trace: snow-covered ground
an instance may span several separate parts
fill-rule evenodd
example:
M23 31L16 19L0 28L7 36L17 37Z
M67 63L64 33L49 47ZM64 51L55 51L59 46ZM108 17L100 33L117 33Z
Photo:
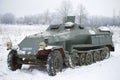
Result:
M113 38L114 43L116 52L111 52L111 56L110 58L103 61L98 62L88 66L80 66L82 67L77 66L75 69L67 68L63 70L63 71L59 73L55 76L54 77L48 76L46 69L47 68L36 66L32 66L24 65L21 70L14 71L14 72L9 70L7 66L7 56L9 51L6 51L6 49L5 45L7 41L11 40L13 44L17 44L27 35L44 31L47 27L48 26L36 25L32 26L22 25L0 25L0 80L120 80L120 27L110 27L110 30L114 33Z

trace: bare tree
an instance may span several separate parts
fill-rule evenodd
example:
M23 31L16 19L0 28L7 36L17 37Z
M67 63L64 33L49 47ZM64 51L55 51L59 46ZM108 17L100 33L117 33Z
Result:
M63 1L61 4L60 8L57 9L58 13L61 15L63 22L64 24L66 20L66 18L69 14L70 16L70 14L72 10L72 3L69 1Z
M114 8L113 13L113 21L112 25L115 25L116 19L116 12Z
M18 18L16 20L17 25L18 24L24 24L24 18L22 17Z
M8 24L14 24L15 22L15 18L14 14L10 13L8 13L4 14L1 18L1 23Z
M50 14L49 10L46 10L43 14L43 20L44 18L43 24L50 24L51 23Z
M2 15L0 13L0 22L1 24L1 19Z
M118 13L118 18L117 16L118 20L117 19L118 22L118 26L120 26L120 10Z
M78 4L77 13L78 17L77 15L78 18L78 23L81 25L83 25L87 19L87 12L85 8L81 3L79 6Z

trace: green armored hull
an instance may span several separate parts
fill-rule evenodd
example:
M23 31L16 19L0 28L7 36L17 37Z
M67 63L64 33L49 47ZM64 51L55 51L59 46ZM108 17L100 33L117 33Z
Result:
M109 46L110 50L113 50L114 48L112 41L112 34L109 30L105 30L107 31L101 29L88 27L80 27L80 26L76 24L75 23L73 27L67 27L63 25L51 25L45 32L41 33L40 33L26 37L19 45L20 49L21 50L29 52L30 51L32 53L37 53L37 50L39 50L39 46L40 42L45 42L43 41L47 40L47 46L61 46L64 50L69 51L71 51L72 48L74 48L74 46L79 46L81 48L86 47L105 46Z
M21 68L22 64L43 65L42 66L47 64L47 68L48 74L52 76L56 75L56 72L62 71L63 66L64 64L67 66L72 68L76 66L77 65L87 65L107 58L110 57L110 51L114 51L114 46L112 40L112 35L113 35L107 28L99 27L100 28L94 27L82 27L74 22L74 20L71 20L73 18L68 17L70 20L66 20L68 21L64 24L52 25L51 24L45 32L40 33L28 36L23 39L19 45L18 43L18 49L13 49L10 43L8 45L8 49L12 49L11 50L8 56L8 66L9 66L11 70L15 70ZM16 64L18 66L15 66ZM13 65L14 63L15 65Z

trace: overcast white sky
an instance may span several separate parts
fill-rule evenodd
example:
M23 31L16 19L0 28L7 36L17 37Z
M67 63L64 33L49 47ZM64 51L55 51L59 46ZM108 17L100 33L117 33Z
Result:
M14 14L18 17L26 15L32 15L41 13L48 9L49 9L50 12L52 12L56 10L60 5L63 0L0 0L0 14L8 13L10 12ZM79 3L80 5L80 3L84 5L86 9L90 16L91 15L95 15L108 16L112 17L113 15L113 10L117 11L116 12L117 15L119 11L120 13L120 0L69 0L71 1L74 8L74 9L76 8Z

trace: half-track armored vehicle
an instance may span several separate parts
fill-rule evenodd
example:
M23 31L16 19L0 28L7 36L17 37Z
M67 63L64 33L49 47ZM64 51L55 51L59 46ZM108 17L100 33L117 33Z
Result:
M83 65L88 65L105 59L110 57L110 51L114 51L114 46L112 40L112 36L113 34L108 30L104 28L92 27L82 27L81 25L74 23L74 17L70 16L69 16L67 21L64 24L50 25L46 31L44 32L32 35L26 37L19 43L17 48L13 48L12 43L10 42L7 43L7 49L10 50L7 61L9 69L13 71L18 70L16 69L21 69L22 65L25 64L35 65L46 66L47 71L50 76L55 76L57 72L63 71L62 70L64 65L65 66L73 68L78 65L82 66Z

